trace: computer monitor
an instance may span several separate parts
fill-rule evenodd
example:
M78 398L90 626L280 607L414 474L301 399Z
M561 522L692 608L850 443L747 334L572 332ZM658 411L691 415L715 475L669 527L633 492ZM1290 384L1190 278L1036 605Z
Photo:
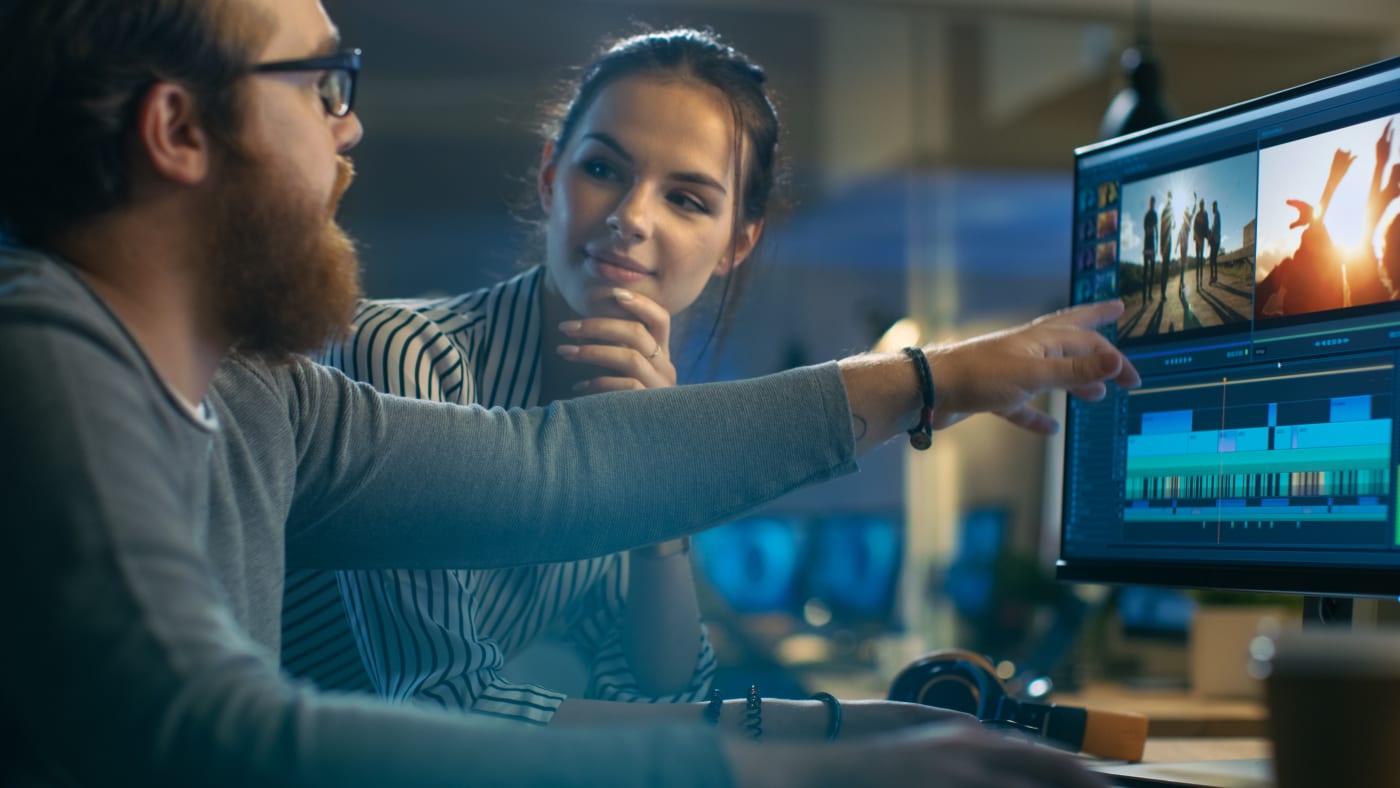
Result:
M1286 592L1323 596L1395 597L1400 591L1400 520L1397 516L1397 356L1400 346L1400 58L1076 151L1072 295L1074 304L1121 297L1127 310L1106 332L1143 373L1143 386L1131 392L1115 388L1099 403L1070 400L1065 428L1063 519L1057 575L1062 580Z
M805 618L810 603L817 602L826 612L821 625L861 631L883 631L897 626L896 593L904 546L903 519L898 513L877 511L846 511L812 515L771 512L752 515L695 535L694 544L699 571L735 612L747 614L783 613L799 619Z
M828 513L815 519L813 548L806 565L807 592L810 598L819 601L831 611L833 622L846 627L883 630L899 624L895 619L896 594L904 547L903 519L895 514L863 512L859 513Z
M803 566L809 535L805 518L799 516L768 514L747 517L695 535L693 542L699 568L723 599L738 613L793 613L799 609Z

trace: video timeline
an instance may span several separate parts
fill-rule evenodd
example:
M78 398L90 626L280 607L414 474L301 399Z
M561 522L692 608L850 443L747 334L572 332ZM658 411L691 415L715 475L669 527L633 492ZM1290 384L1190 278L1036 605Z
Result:
M1201 374L1160 381L1129 395L1121 424L1126 436L1126 465L1123 490L1123 539L1128 542L1296 547L1304 545L1341 547L1395 542L1395 525L1390 514L1395 464L1391 457L1394 413L1394 362L1389 354L1354 360L1345 367L1324 364L1262 365L1225 376Z

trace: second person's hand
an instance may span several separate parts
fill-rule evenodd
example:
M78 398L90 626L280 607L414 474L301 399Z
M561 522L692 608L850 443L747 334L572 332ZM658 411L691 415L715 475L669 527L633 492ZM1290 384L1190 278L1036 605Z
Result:
M1015 328L932 349L929 358L937 391L934 424L936 430L950 426L977 412L991 412L1034 432L1049 434L1059 428L1055 419L1031 406L1031 398L1049 388L1064 388L1074 396L1094 402L1105 397L1109 380L1128 388L1139 386L1142 380L1130 361L1096 330L1120 317L1124 308L1121 301L1114 300L1068 308Z

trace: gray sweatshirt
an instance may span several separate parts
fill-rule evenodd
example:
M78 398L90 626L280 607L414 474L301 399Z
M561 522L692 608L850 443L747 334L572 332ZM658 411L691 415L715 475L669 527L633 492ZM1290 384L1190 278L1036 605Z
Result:
M530 411L502 411L388 397L301 358L281 367L235 356L222 364L199 417L178 402L113 315L68 266L32 251L0 248L0 525L9 568L0 574L4 639L0 664L0 784L344 786L363 785L725 785L731 780L717 734L701 725L567 731L523 729L463 715L317 693L278 674L277 657L284 572L293 568L474 568L581 559L678 536L721 522L798 486L855 470L846 390L833 364L751 381L597 396Z

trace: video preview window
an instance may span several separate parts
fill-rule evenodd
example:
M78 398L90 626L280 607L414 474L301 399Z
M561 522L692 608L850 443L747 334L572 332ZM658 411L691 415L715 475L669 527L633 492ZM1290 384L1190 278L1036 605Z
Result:
M1397 116L1390 116L1264 149L1260 153L1258 257L1254 317L1264 320L1393 301L1400 283L1400 199L1400 156L1395 155L1394 142Z
M1105 249L1115 252L1117 293L1128 306L1117 327L1117 338L1130 344L1191 334L1206 328L1215 333L1234 326L1288 324L1288 318L1384 303L1400 298L1400 153L1396 149L1397 116L1388 116L1220 160L1121 184L1117 210L1094 216L1094 268L1103 270Z
M1120 293L1127 307L1117 326L1119 339L1159 337L1203 328L1249 322L1253 313L1252 294L1255 277L1255 252L1257 156L1249 153L1124 184L1119 240Z

